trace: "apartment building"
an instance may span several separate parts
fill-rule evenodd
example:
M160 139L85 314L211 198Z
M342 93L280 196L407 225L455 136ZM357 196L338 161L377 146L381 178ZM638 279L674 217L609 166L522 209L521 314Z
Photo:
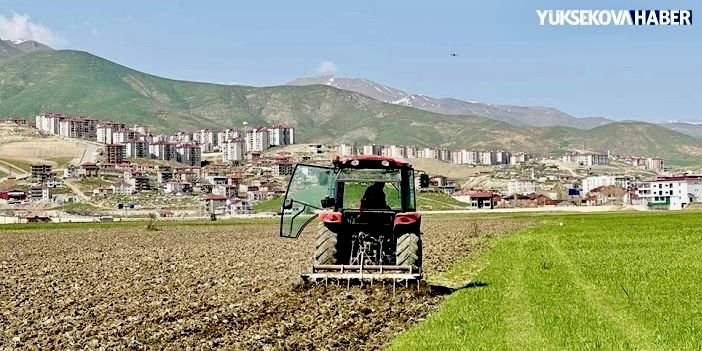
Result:
M35 117L35 124L36 128L43 132L50 134L59 134L59 125L61 121L67 118L67 117L60 114L52 113L42 113Z
M270 141L270 135L267 127L260 127L246 131L245 140L246 151L256 151L261 152L266 150L271 146Z
M183 163L187 165L194 166L201 166L201 149L199 145L192 143L186 143L184 144L180 144L176 146L177 162Z
M572 153L574 154L569 154L562 157L562 161L575 163L581 166L589 167L597 165L609 165L609 154L596 154L590 153L584 154L580 154Z
M513 179L508 182L507 187L507 195L511 195L515 194L526 195L530 194L535 193L536 188L536 184L534 180L528 179Z
M243 139L234 138L236 139L230 139L226 141L220 145L220 149L222 153L222 162L240 162L244 160L245 152L244 147L245 147Z
M355 154L354 147L353 145L347 144L342 144L337 146L337 154L342 157L351 156Z
M293 127L284 125L275 125L275 126L268 128L269 138L269 142L271 146L282 146L294 144L295 139L294 134L295 129Z
M123 162L125 158L126 154L126 146L123 144L106 144L103 157L106 164L118 164Z
M139 140L131 140L125 143L124 142L125 148L125 156L128 158L147 158L150 156L149 151L149 146L147 142Z
M226 129L217 133L217 145L221 147L226 142L233 139L239 139L240 137L239 133L237 130L233 129Z
M149 144L149 154L154 158L158 160L176 160L176 144L171 142L166 142L160 141L162 142L156 142Z
M650 207L663 208L674 210L678 210L683 208L690 203L702 201L702 176L680 175L682 176L673 176L659 177L651 181L638 182L636 191L639 199L647 203Z

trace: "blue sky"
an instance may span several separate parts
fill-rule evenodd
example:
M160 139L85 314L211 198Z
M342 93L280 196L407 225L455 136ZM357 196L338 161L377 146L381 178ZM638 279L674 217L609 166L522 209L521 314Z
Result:
M504 104L553 106L576 116L603 116L616 119L668 120L702 119L698 103L702 100L702 34L697 23L689 27L540 27L536 9L691 9L699 15L700 1L657 0L611 1L433 1L147 1L30 1L0 0L0 21L12 24L22 19L56 47L84 50L138 70L170 78L257 86L282 84L296 77L316 75L323 61L340 76L363 77L410 92Z

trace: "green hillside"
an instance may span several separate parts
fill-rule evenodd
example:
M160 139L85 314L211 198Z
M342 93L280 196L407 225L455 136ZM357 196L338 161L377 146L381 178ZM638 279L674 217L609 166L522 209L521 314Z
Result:
M560 127L545 128L540 131L541 139L547 143L554 145L554 152L570 150L596 150L604 152L608 150L614 153L625 155L646 156L654 156L663 157L670 160L683 161L699 160L702 153L702 144L700 139L649 123L639 122L617 122L583 131L572 128Z
M0 116L16 115L30 118L42 111L58 112L71 115L85 115L125 122L151 125L159 131L240 126L244 120L251 125L281 123L295 125L299 142L373 142L456 148L500 149L541 153L560 152L585 145L588 149L659 156L686 160L701 154L699 140L650 124L613 123L587 131L563 127L539 128L524 128L477 116L449 116L381 102L361 94L321 85L264 87L232 86L171 80L139 72L84 52L64 50L37 52L3 60L0 66Z
M514 129L510 125L480 117L446 116L380 102L360 94L323 86L296 87L284 86L259 88L179 81L161 78L136 71L84 52L72 51L55 51L28 54L5 62L0 68L3 83L0 89L0 115L32 116L41 111L56 111L68 114L81 114L113 119L131 123L146 123L164 131L172 131L177 129L236 126L247 120L250 124L287 123L297 126L301 140L330 140L404 142L422 145L438 145L445 144L468 145L476 142L504 146L498 137L502 130Z

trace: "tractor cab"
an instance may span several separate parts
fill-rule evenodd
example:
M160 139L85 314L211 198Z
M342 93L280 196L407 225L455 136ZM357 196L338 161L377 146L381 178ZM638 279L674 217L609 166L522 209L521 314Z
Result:
M405 161L381 156L357 156L342 159L338 158L334 160L331 167L303 164L297 165L291 178L281 212L280 235L284 237L297 238L306 226L319 217L314 272L322 268L334 270L339 269L351 273L359 270L350 268L378 269L390 272L392 267L405 265L398 270L414 270L411 279L415 279L421 272L420 214L416 212L414 181L414 169ZM329 274L316 274L307 278L329 277Z
M390 158L374 156L361 156L352 158L338 159L333 162L333 167L303 164L297 164L291 178L283 205L280 232L281 236L294 238L298 237L307 224L321 214L320 220L330 225L339 224L361 225L365 224L393 226L397 213L415 212L416 207L414 185L414 170L408 163Z

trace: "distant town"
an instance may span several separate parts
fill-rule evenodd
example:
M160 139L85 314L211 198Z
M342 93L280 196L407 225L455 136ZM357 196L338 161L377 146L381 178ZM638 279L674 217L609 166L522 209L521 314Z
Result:
M410 159L424 159L454 167L477 167L473 177L457 177L449 171L431 173L431 185L421 191L440 194L447 199L442 209L476 209L589 206L637 206L648 209L681 209L702 199L702 177L691 174L671 174L661 158L646 156L614 155L609 152L596 153L574 152L558 157L537 156L521 151L451 149L396 145L370 144L297 144L294 127L285 125L251 126L245 123L239 127L217 130L181 131L170 134L157 134L148 127L92 118L67 116L57 113L40 113L33 124L22 118L6 118L3 123L36 130L39 134L83 142L98 149L94 159L86 162L65 164L33 163L28 167L25 177L9 174L5 178L14 181L0 188L0 203L5 201L18 221L55 218L57 208L69 209L73 214L108 213L111 217L155 213L162 217L205 215L251 215L255 212L277 212L276 199L284 195L287 182L297 162L328 163L332 156L377 155ZM487 180L481 184L472 183L473 178ZM267 203L271 206L257 210L258 205Z

